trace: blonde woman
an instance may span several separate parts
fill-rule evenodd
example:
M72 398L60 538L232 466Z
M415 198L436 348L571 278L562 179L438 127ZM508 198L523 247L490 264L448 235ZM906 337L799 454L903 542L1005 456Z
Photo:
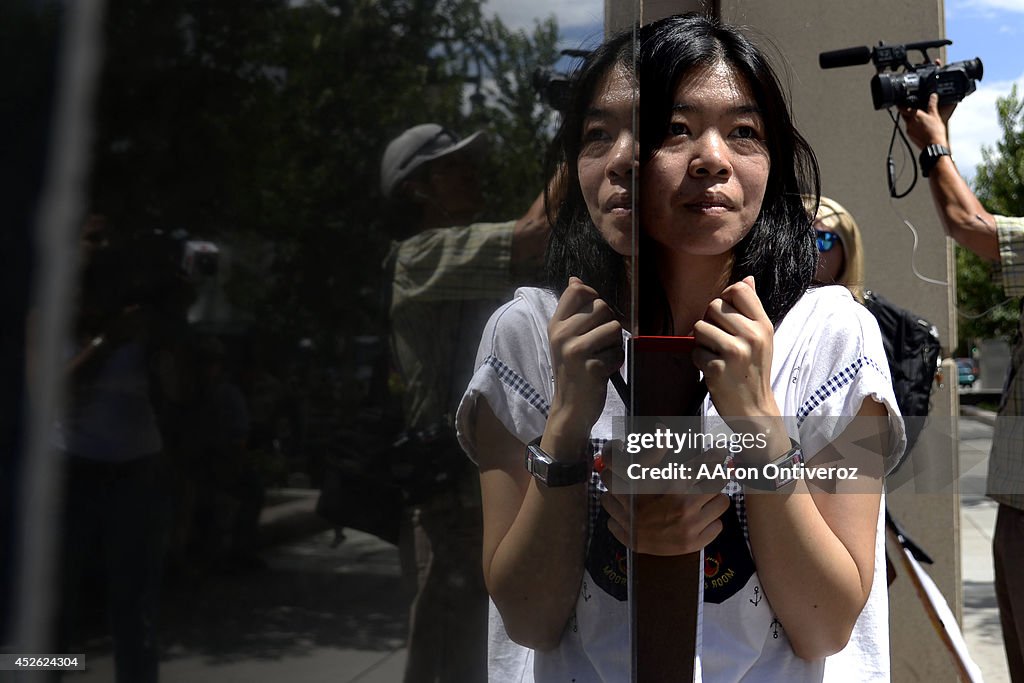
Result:
M847 287L859 302L864 303L863 254L859 227L853 217L841 204L829 198L822 196L813 225L815 230L818 253L818 263L814 281L820 284L838 284Z

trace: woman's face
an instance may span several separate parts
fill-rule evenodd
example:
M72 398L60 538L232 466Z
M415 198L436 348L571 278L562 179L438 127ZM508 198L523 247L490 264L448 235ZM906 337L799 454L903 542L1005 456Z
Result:
M820 220L815 220L813 225L816 232L818 248L818 261L814 281L823 284L832 284L839 283L844 269L845 254L843 245L837 234L829 231Z
M748 85L729 65L721 63L685 75L676 90L673 108L662 146L644 166L640 202L641 219L644 231L664 248L692 255L709 256L728 254L749 231L759 215L770 168L764 119Z
M616 66L599 81L583 121L580 153L577 160L577 168L582 194L592 220L602 236L617 253L628 256L632 254L633 240L632 184L637 165L637 148L633 130L634 81L622 66Z

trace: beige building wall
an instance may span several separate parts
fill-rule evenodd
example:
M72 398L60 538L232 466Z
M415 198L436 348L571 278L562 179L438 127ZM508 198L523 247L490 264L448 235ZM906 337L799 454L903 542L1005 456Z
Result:
M778 58L791 91L797 126L813 146L821 166L822 192L843 204L856 218L865 238L865 285L938 325L946 356L955 342L955 289L952 253L933 209L926 181L921 178L909 197L891 201L885 175L887 151L893 125L886 112L873 110L868 82L875 71L870 64L824 71L818 67L818 52L854 46L912 42L945 37L942 0L910 0L902 4L872 0L790 0L786 2L641 0L644 23L677 12L704 9L719 13L724 21L749 27L757 40ZM934 491L937 484L949 482L956 471L956 416L955 369L947 367L946 376L954 379L933 392L930 429L897 479L901 486L888 497L889 508L906 529L937 561L928 570L959 619L962 605L959 562L959 515L955 484L935 495L925 495L917 489ZM903 571L890 590L893 681L956 681L950 660ZM897 189L905 191L912 178L916 155L897 147L893 152L899 174ZM629 17L635 2L607 0L609 19ZM950 286L925 282L914 275L912 263L922 275ZM903 220L915 226L920 245L914 253L914 236ZM930 483L916 487L912 476Z

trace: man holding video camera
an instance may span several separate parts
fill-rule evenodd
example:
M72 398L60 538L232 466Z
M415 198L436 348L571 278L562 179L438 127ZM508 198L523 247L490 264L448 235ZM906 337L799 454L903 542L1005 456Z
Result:
M406 457L413 459L414 473L403 483L410 509L411 535L403 534L403 552L415 554L417 592L411 609L405 683L486 681L486 650L488 599L482 572L482 519L478 472L456 441L452 416L474 370L475 351L487 319L511 295L513 283L539 268L550 231L540 196L520 220L500 223L478 223L484 204L479 181L479 160L486 142L480 131L464 138L437 124L429 123L411 127L388 144L381 163L381 191L395 210L394 234L405 238L395 243L386 267L390 270L391 294L388 312L392 360L403 381L403 417L407 436Z
M993 546L996 591L1009 670L1012 681L1024 681L1024 418L1024 321L1022 316L1014 342L1011 365L1004 389L994 432L988 472L987 495L999 503ZM950 152L946 124L955 106L938 107L938 95L933 93L925 110L906 108L901 111L910 138L921 150L920 162L923 175L928 179L934 202L947 234L963 247L999 266L1003 290L1009 296L1024 297L1024 218L997 216L988 213L957 171Z

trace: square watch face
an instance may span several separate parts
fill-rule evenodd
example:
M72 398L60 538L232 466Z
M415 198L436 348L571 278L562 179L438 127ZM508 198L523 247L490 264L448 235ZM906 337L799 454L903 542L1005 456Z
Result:
M533 474L542 481L547 482L549 470L549 462L541 457L539 457L535 452L533 460Z

